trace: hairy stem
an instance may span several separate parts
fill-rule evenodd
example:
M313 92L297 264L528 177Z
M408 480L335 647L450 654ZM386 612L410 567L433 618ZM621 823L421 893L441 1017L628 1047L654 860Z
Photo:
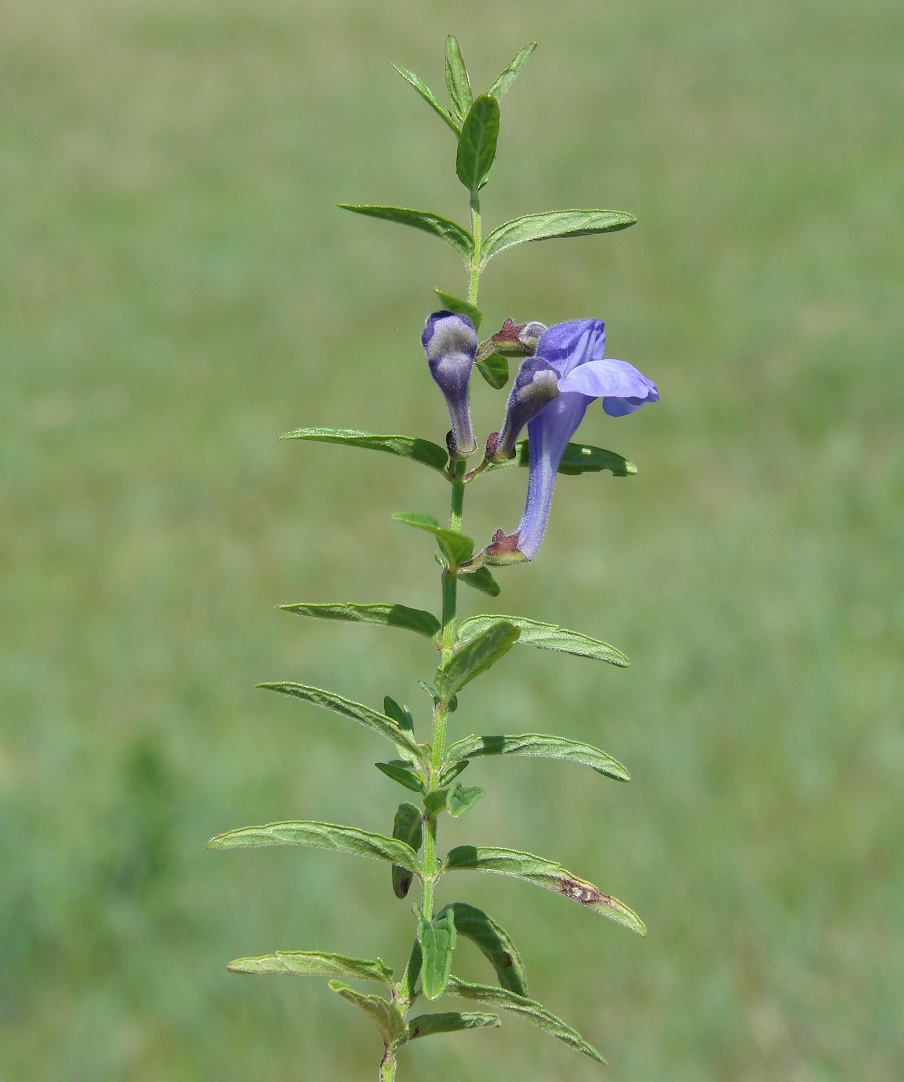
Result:
M470 194L470 208L471 228L474 244L473 255L468 267L469 275L468 302L476 305L478 296L482 241L482 229L479 194L476 190Z
M446 568L442 574L442 616L441 665L446 663L451 656L455 644L458 580L455 568ZM428 817L425 824L424 847L424 865L425 873L423 903L424 917L429 920L433 915L433 890L439 871L436 853L436 813ZM430 782L431 791L439 787L439 780L444 760L448 714L448 702L440 701L434 706ZM450 515L450 529L460 532L463 512L465 461L454 462Z
M379 1076L379 1082L394 1082L396 1075L396 1067L397 1061L396 1056L392 1049L387 1048L381 1061Z

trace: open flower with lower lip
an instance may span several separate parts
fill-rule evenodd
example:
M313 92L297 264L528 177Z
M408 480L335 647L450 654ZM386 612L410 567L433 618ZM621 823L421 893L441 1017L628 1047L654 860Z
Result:
M504 564L530 561L537 555L546 529L557 471L565 449L591 403L601 397L604 412L611 417L623 416L660 397L656 385L626 361L604 358L605 342L604 322L594 319L585 319L555 325L542 333L535 355L556 371L558 393L527 424L530 458L527 498L522 520L513 534L497 530L490 545L473 560L474 569L482 564ZM502 429L513 439L508 419Z

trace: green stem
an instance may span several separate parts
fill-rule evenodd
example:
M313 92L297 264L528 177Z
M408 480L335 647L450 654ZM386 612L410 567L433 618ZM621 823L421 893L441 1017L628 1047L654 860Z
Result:
M469 303L476 305L479 286L482 240L482 229L479 194L475 191L470 194L470 206L471 228L474 244L474 248L472 258L468 266L469 278L468 299Z
M455 648L458 580L456 569L444 569L441 579L442 601L441 666L448 662ZM434 888L441 872L436 853L437 817L435 812L426 819L424 835L424 871L422 909L427 921L433 918ZM449 703L441 701L434 706L431 760L428 791L437 790L444 760ZM468 267L469 280L468 301L476 305L479 285L482 238L479 198L477 191L470 196L471 223L474 240L474 253ZM461 533L465 490L466 462L457 459L449 465L452 486L449 529ZM386 1049L380 1068L379 1082L395 1082L396 1058L392 1049ZM410 957L405 973L397 989L398 1003L406 1015L416 995L407 986Z
M458 579L455 569L444 569L442 576L442 611L441 666L449 661L455 645ZM439 871L436 853L436 814L429 816L425 824L424 849L424 872L423 915L429 920L433 915L433 890ZM448 714L448 703L440 701L434 707L430 780L430 791L439 787L439 780L444 760ZM466 465L463 459L453 464L450 516L450 530L461 532L465 486L464 479Z
M381 1061L379 1076L379 1082L394 1082L396 1075L396 1068L397 1060L395 1054L391 1049L387 1048Z

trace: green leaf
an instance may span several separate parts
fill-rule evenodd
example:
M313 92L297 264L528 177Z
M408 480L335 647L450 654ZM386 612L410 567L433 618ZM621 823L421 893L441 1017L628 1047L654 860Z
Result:
M472 105L473 97L469 78L459 44L453 34L449 34L446 41L445 56L445 76L450 99L452 116L457 122L461 123L467 115Z
M466 769L468 762L467 760L461 760L450 763L448 761L440 773L440 785L447 785Z
M414 724L412 716L407 708L399 705L395 700L388 696L384 697L384 712L389 718L397 723L401 729L412 734L414 733Z
M374 764L382 773L407 789L422 794L425 790L424 783L408 762L400 760L395 760L388 762L378 762Z
M436 287L434 290L446 310L465 316L470 319L476 330L478 331L483 318L480 310L474 305Z
M365 1012L375 1024L381 1035L386 1046L390 1047L402 1038L405 1032L405 1023L399 1010L395 1005L380 996L363 994L336 980L330 980L329 988Z
M501 591L501 587L490 571L486 567L482 567L473 572L458 575L458 581L463 583L491 597L497 597Z
M360 959L337 954L312 951L278 951L266 956L242 958L230 962L227 968L229 972L247 974L288 975L344 977L375 981L389 986L393 985L393 971L379 958L374 961Z
M431 234L446 242L467 260L473 256L473 238L467 230L457 223L434 213L415 209L381 205L366 205L336 204L341 209L345 209L355 213L413 227Z
M402 748L418 760L422 758L424 750L414 739L411 734L403 729L392 719L359 703L347 699L337 694L311 686L290 682L270 682L257 685L258 687L299 698L312 704L342 716L355 720L390 740L398 747Z
M508 755L559 759L588 766L603 775L622 781L630 781L630 774L623 765L602 751L588 744L546 734L527 733L514 735L492 735L470 736L451 745L446 752L447 761L468 761L473 757L496 755Z
M464 902L455 902L444 908L452 911L457 933L471 940L485 956L493 967L501 986L521 996L528 996L526 972L519 953L508 933L482 910Z
M408 1022L407 1040L443 1033L483 1028L492 1028L501 1025L498 1016L486 1013L471 1013L444 1012L417 1016Z
M646 935L643 923L637 915L620 901L604 893L593 884L577 878L556 862L526 852L494 847L457 846L448 853L443 871L466 869L491 872L515 877L553 891L619 923L642 935Z
M476 367L485 380L495 389L502 389L508 381L509 373L509 365L506 357L498 353L493 353L484 359L477 361Z
M514 624L505 620L499 620L457 647L445 664L441 665L436 674L436 688L442 699L447 700L472 680L487 670L509 651L519 637L520 631Z
M489 95L480 95L473 103L464 121L459 139L456 161L456 170L459 180L470 192L475 193L483 186L495 158L499 131L499 106L495 98Z
M487 614L469 618L461 623L458 634L459 641L464 642L485 630L496 621L502 619L518 627L521 632L518 642L546 650L565 653L581 657L608 662L619 667L627 667L630 663L620 651L600 640L550 624L518 617Z
M458 137L460 133L460 126L441 103L434 93L417 75L398 65L392 64L395 70L414 87L421 96L447 124Z
M449 790L446 788L432 790L425 795L424 802L425 810L430 817L434 817L446 807Z
M459 782L455 782L450 786L446 803L450 815L456 818L461 817L475 805L485 794L485 790L478 786L469 787L463 786Z
M423 839L423 819L420 810L410 802L402 802L398 808L394 818L393 838L407 844L416 854L420 849ZM395 895L401 899L406 897L413 879L412 872L409 868L394 864L392 868L392 884Z
M636 465L615 452L585 444L568 443L557 471L566 475L576 475L609 471L615 476L629 476L637 473ZM529 448L527 454L529 460Z
M417 937L422 949L423 965L421 976L423 990L428 999L433 1000L442 995L445 990L451 970L452 953L455 945L456 935L453 913L448 909L431 921L423 918L418 921Z
M504 989L491 986L464 982L453 976L449 981L446 990L448 994L489 1004L518 1015L562 1041L570 1047L605 1065L607 1063L601 1054L581 1037L579 1033L537 1002Z
M520 50L491 86L488 93L498 100L505 94L536 48L538 43L529 42Z
M505 249L518 244L549 239L566 238L598 234L620 230L635 224L636 218L629 213L606 210L562 210L524 215L504 223L492 231L484 240L481 249L481 269L494 256Z
M392 862L419 873L417 854L409 845L397 840L349 826L309 821L287 821L241 828L218 835L208 842L208 849L229 849L286 845L298 845L340 851Z
M558 468L557 472L566 475L577 475L585 473L593 473L608 470L615 476L626 476L636 474L638 469L635 465L614 452L584 444L568 443ZM530 466L529 443L526 439L515 444L515 455L512 459L490 465L485 469L494 471L515 466Z
M442 626L432 613L399 604L380 603L376 604L338 603L301 603L278 606L282 610L304 616L321 619L376 624L411 630L435 642Z
M413 1003L419 993L418 985L422 966L422 953L420 945L415 934L408 962L402 978L406 996L409 1003ZM416 913L419 920L420 913Z
M434 516L424 514L401 512L393 515L393 519L408 525L428 532L434 535L441 550L450 566L456 567L468 560L473 553L474 541L466 535L449 530L442 526Z
M346 445L385 452L423 464L444 474L448 458L447 450L427 440L405 436L375 434L357 430L317 427L295 429L279 438L284 440L295 439Z

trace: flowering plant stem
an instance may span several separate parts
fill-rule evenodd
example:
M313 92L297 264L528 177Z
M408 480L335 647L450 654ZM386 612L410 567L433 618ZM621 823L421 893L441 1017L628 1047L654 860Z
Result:
M282 845L318 847L379 859L391 865L391 887L397 899L405 899L416 877L422 884L421 906L414 905L417 932L400 978L382 961L317 950L284 951L232 961L231 972L327 976L330 989L368 1015L382 1041L379 1082L395 1082L399 1049L426 1036L499 1026L499 1016L482 1011L446 1011L408 1016L419 996L431 1003L445 994L512 1012L598 1062L606 1062L592 1045L528 994L526 970L513 940L493 917L465 901L448 902L437 912L435 895L440 878L461 869L497 873L551 890L642 935L644 922L624 904L554 861L521 850L460 844L440 857L436 844L439 816L462 817L485 795L481 786L463 786L457 779L472 759L518 755L577 762L607 777L627 782L628 770L599 748L554 734L527 732L466 736L447 746L447 725L464 686L496 664L517 643L625 667L628 659L611 645L587 635L523 617L485 614L458 621L458 579L493 598L501 589L488 567L532 561L541 545L557 473L610 473L626 477L637 469L613 451L569 442L589 403L601 397L605 413L620 417L659 397L654 384L626 362L604 359L604 323L592 318L548 327L535 320L516 326L511 319L481 343L477 334L483 317L477 306L481 274L490 258L519 243L611 232L634 224L630 213L601 210L567 210L525 215L503 223L484 237L479 194L494 167L499 129L499 102L535 49L533 42L522 48L485 94L474 96L457 41L451 34L445 46L449 109L415 74L397 69L457 136L456 175L468 192L470 230L435 213L390 206L339 204L353 212L413 227L436 236L462 255L467 277L467 301L437 289L443 307L428 317L421 337L431 377L442 392L452 425L444 447L423 438L335 428L301 428L286 438L342 444L401 456L441 474L452 488L447 528L431 515L400 511L395 519L433 535L441 565L441 614L387 602L304 602L283 607L305 617L396 626L428 640L440 658L431 684L420 682L433 698L430 742L417 740L413 713L387 695L382 712L332 691L288 681L261 685L360 723L390 742L399 757L374 766L408 792L395 814L392 837L347 825L299 819L238 828L209 841L213 849ZM527 503L520 528L508 536L500 529L480 553L461 528L466 484L508 466L529 466ZM484 460L468 472L466 459L479 449L468 404L474 368L497 391L507 384L511 359L523 360L512 386L500 431L486 437ZM452 973L453 953L460 938L474 942L495 972L496 985L465 982ZM380 983L384 995L363 992L337 978ZM525 425L529 440L516 442Z
M442 611L441 668L450 661L455 644L458 579L455 568L444 568L441 575ZM431 764L428 794L440 789L440 775L444 761L449 704L447 700L441 699L434 704ZM433 916L433 889L439 875L439 868L436 857L436 834L438 813L431 813L425 825L425 872L423 902L423 911L429 921ZM454 463L449 528L456 533L461 533L465 486L464 477L466 463L462 460Z
M472 306L477 304L479 285L482 242L482 228L479 193L475 191L470 193L470 209L471 231L474 243L473 252L468 268L469 274L468 301Z

